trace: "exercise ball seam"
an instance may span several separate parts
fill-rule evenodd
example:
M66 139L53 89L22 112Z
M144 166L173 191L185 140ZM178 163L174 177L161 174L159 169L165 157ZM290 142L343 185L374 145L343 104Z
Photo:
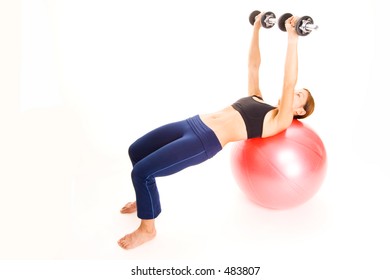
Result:
M317 149L316 150L312 149L309 148L309 146L302 144L304 143L299 142L293 138L285 138L285 140L290 141L301 146L306 148L307 149L311 151L315 154L321 159L322 157L320 153L319 153ZM326 152L325 147L321 139L318 136L318 140L320 140L321 146L322 149L320 150L324 150L323 151L326 156Z

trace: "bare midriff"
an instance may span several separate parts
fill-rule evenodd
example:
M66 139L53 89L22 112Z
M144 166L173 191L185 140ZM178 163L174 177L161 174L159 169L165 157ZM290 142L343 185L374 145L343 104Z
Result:
M219 140L222 147L224 147L227 143L237 141L243 140L247 139L247 134L245 124L239 112L235 110L232 106L229 106L215 113L207 114L201 114L200 117L203 122L211 129L213 130Z

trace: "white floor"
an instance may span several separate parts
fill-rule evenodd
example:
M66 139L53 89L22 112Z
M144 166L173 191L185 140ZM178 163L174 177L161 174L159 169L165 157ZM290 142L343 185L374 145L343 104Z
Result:
M158 179L163 210L157 221L158 236L149 243L130 251L123 250L115 243L120 237L136 228L139 222L135 215L121 215L118 210L128 201L134 199L130 178L130 165L125 152L122 158L112 159L91 151L80 153L85 156L78 167L80 171L75 177L69 178L54 166L56 162L51 160L60 155L66 160L67 151L59 151L57 155L44 154L40 168L33 167L34 160L14 163L22 168L31 165L34 172L21 174L13 179L19 182L7 191L7 200L2 201L2 220L1 259L28 260L107 260L125 261L125 267L146 266L153 265L163 267L186 265L217 268L229 265L260 266L263 279L284 279L293 275L300 279L327 279L334 277L362 279L366 278L383 279L388 275L386 254L390 249L388 219L390 208L388 201L390 181L388 173L382 164L369 163L346 146L342 154L328 146L329 165L326 179L319 192L307 203L294 209L279 211L264 209L250 202L236 185L230 171L230 145L212 160L172 176ZM40 153L29 151L31 157L38 157Z

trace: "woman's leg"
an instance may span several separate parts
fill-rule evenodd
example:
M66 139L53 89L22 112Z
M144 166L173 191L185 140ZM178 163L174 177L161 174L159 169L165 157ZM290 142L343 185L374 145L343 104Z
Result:
M136 231L123 237L118 243L122 248L129 249L138 246L151 239L155 236L154 219L160 214L161 210L159 196L155 180L155 177L166 176L177 172L185 168L202 162L208 159L208 157L202 143L196 134L195 135L191 128L186 121L176 125L176 131L182 131L182 136L175 140L158 149L146 156L141 160L137 161L133 168L132 175L133 184L136 192L138 216L141 220L141 225Z
M182 121L164 125L153 130L147 133L143 136L138 139L130 145L128 152L131 161L134 167L136 163L155 151L169 143L183 136L183 132L180 128L182 123Z
M149 132L131 144L128 150L128 153L133 166L138 162L150 154L167 144L183 136L183 131L177 129L178 125L182 122L176 122L167 124L157 128ZM134 201L126 204L120 211L123 214L128 214L136 212L137 208L136 201Z
M207 155L202 143L196 135L191 131L187 131L182 137L160 148L135 164L131 175L136 194L138 217L141 219L154 219L160 214L161 210L159 195L156 183L156 177L168 176L180 171L190 166L198 164L208 159ZM188 130L192 129L188 127Z

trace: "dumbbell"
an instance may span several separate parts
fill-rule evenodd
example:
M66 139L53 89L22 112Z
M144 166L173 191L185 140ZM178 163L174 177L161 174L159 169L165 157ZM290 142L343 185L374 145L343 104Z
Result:
M310 35L311 31L316 30L318 29L318 25L315 25L313 19L309 16L305 16L298 18L295 28L298 35L301 36L305 36ZM292 16L294 16L290 13L285 13L280 17L278 21L278 25L279 29L285 32L286 30L285 25L285 21Z
M269 11L269 12L264 13L261 18L261 23L264 28L269 28L273 27L276 23L276 17L274 13ZM249 19L250 24L254 25L255 20L256 18L261 12L257 10L255 10L250 14Z

